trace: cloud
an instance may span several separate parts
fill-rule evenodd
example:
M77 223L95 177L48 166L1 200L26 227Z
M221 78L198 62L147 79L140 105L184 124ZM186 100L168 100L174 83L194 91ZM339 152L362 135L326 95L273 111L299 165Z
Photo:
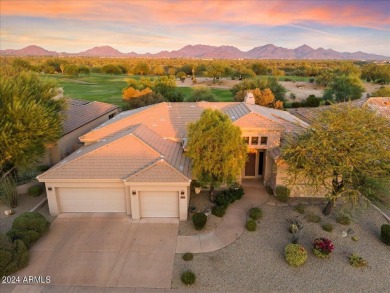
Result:
M63 1L27 1L19 0L15 1L3 0L1 6L1 15L41 17L45 18L62 19L94 20L99 21L114 21L137 24L137 23L146 24L151 23L165 25L212 24L221 23L233 25L255 24L268 25L287 25L307 21L312 21L333 26L358 26L376 28L382 28L390 24L390 18L387 3L383 1L376 1L375 4L365 1L311 1L309 6L307 1L151 1L138 1L118 0L104 1L100 0L94 1L77 1L73 0Z

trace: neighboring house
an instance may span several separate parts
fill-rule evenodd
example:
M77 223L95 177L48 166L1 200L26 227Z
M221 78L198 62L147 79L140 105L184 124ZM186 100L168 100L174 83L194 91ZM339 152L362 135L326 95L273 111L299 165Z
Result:
M299 132L309 125L287 112L255 105L251 99L247 99L247 103L231 102L165 103L161 103L123 112L79 138L84 146L38 177L38 181L45 182L50 210L52 214L67 212L125 212L135 219L147 217L176 217L186 221L190 191L190 183L192 179L190 159L185 156L182 144L187 140L187 124L199 119L204 109L208 108L217 109L227 114L235 124L241 128L243 138L248 145L248 159L242 173L242 178L257 178L267 184L278 181L275 171L275 153L278 149L282 137L287 133Z
M79 137L87 132L117 115L119 111L118 106L100 102L92 102L73 99L67 99L67 108L65 112L65 120L63 124L63 133L61 138L55 143L57 144L48 147L46 153L45 157L40 164L53 166L83 145L79 142Z

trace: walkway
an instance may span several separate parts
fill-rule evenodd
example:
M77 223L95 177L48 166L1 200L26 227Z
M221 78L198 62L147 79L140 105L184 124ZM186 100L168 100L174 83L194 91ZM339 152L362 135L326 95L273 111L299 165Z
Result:
M247 217L247 213L250 208L258 206L264 203L268 200L269 196L259 179L247 179L241 182L245 193L243 197L229 206L221 222L215 230L206 234L202 234L194 236L178 236L176 249L176 253L187 253L185 252L198 253L211 252L222 248L234 242L243 232Z

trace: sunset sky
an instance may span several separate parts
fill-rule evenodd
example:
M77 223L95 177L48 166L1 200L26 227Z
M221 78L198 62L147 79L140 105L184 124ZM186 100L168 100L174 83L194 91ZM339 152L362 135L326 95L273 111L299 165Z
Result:
M0 41L0 49L18 49L34 44L49 50L72 52L79 52L96 46L109 45L123 52L154 53L164 50L176 50L188 44L225 45L232 45L244 51L269 43L288 48L293 48L306 44L314 48L320 47L349 52L361 51L390 56L390 1L370 0L285 1L260 0L256 1L174 1L82 0L55 0L37 1L1 0Z

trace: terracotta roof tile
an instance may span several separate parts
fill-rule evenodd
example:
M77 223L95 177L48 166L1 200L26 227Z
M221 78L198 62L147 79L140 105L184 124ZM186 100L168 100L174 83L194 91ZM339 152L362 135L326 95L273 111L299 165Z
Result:
M375 111L380 115L389 120L390 120L390 97L372 97L374 98L369 98L365 103L364 105L366 105L370 108Z
M68 107L65 112L65 116L66 118L63 125L63 135L67 134L84 125L118 108L117 106L110 104L94 101L96 102L91 102L79 100L69 99L68 102Z
M179 172L162 159L157 162L150 166L149 166L135 174L129 177L124 181L133 182L189 182L190 179Z

